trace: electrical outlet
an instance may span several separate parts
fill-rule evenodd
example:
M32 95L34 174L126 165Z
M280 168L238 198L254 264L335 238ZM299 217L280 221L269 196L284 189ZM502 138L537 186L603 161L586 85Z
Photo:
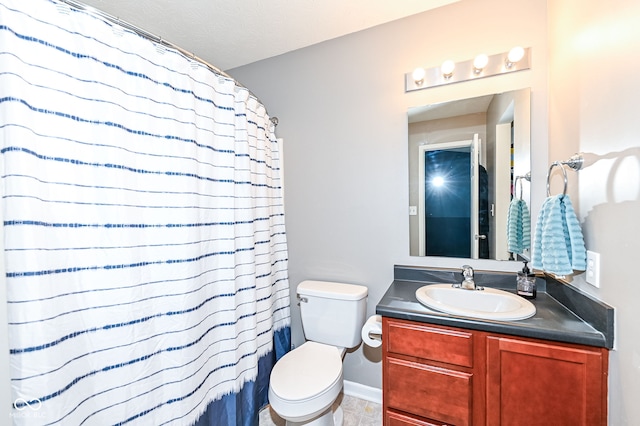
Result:
M413 216L417 215L417 206L410 206L409 209L409 215Z
M592 251L587 251L587 259L586 282L598 288L600 287L600 254Z

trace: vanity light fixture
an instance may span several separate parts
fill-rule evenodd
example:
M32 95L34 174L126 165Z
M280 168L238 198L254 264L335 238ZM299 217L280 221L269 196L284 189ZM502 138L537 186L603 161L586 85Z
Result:
M530 62L531 48L518 47L511 48L510 51L492 55L482 54L477 55L474 59L458 62L447 60L440 66L429 68L416 68L413 72L405 73L405 91L407 92L460 82L504 74L517 71L530 69Z
M413 82L414 80L415 84L419 86L423 84L426 73L425 69L419 67L414 70L412 74Z
M450 79L453 75L453 74L455 67L455 63L451 60L447 60L441 65L441 69L442 75L446 80Z
M523 48L519 46L512 48L509 52L507 56L507 59L505 63L505 66L510 69L511 68L524 57L525 52Z
M488 55L484 54L480 54L475 57L473 62L474 72L476 74L480 74L487 65L489 61L489 59Z

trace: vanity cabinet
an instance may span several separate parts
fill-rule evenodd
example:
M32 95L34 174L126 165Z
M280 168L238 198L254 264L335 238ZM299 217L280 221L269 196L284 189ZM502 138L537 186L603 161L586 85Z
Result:
M607 387L608 353L607 349L524 338L383 317L383 405L385 426L418 425L607 425Z
M508 425L525 424L551 425L555 424L586 425L607 425L607 397L608 353L607 349L584 346L567 345L538 341L488 335L487 340L487 425L504 424Z

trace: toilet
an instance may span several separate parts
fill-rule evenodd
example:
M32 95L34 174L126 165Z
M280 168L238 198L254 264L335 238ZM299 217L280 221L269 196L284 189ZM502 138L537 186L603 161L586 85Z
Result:
M342 426L342 409L333 411L332 406L342 390L343 384L342 360L347 349L355 347L361 342L361 330L365 322L368 290L366 286L320 281L302 281L297 288L297 292L304 335L306 342L283 356L272 369L268 394L271 407L290 426L296 425L315 426Z

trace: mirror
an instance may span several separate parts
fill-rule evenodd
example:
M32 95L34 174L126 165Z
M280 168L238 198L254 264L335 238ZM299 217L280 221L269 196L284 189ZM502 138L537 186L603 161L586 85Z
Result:
M529 258L528 250L515 255L509 252L507 230L509 206L514 196L530 205L530 182L526 177L530 176L530 88L412 108L408 111L410 256L437 256L480 259L515 260L518 255Z

